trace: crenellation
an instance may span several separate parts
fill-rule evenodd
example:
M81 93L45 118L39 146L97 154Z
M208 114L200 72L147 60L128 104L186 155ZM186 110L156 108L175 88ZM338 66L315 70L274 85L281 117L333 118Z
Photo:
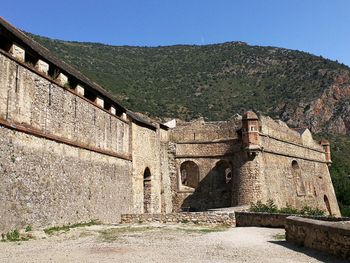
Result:
M64 86L69 83L68 80L68 78L64 73L60 72L57 77L56 80L60 85Z
M9 51L10 54L16 59L22 62L25 62L25 49L14 43L13 43Z
M48 75L49 68L49 64L46 62L40 59L39 59L35 65L35 68L40 72L46 75Z
M85 97L84 96L85 92L85 88L82 86L78 84L77 86L76 84L75 91L79 96Z
M95 100L96 105L102 108L104 108L104 102L103 98L102 98L98 96L97 96Z

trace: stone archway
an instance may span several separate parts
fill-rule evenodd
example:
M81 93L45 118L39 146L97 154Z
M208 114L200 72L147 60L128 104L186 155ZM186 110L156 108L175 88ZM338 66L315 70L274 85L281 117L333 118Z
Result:
M149 168L148 167L144 170L143 179L143 184L144 190L143 188L144 206L144 213L150 213L151 205L151 181L151 173Z
M192 161L186 161L182 163L180 167L181 181L181 185L193 188L195 188L198 186L199 182L199 168L197 164Z

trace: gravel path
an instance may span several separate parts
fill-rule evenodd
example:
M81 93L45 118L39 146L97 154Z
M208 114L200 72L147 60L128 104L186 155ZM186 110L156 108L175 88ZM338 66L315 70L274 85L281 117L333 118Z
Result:
M285 263L294 262L300 263L305 262L345 262L317 252L303 248L299 248L289 244L283 239L284 229L252 228L231 228L225 229L183 225L147 225L140 226L95 226L72 229L65 233L59 233L52 236L46 236L39 232L34 234L42 239L20 242L0 242L0 262L138 262L253 262L263 263L268 262L281 262Z

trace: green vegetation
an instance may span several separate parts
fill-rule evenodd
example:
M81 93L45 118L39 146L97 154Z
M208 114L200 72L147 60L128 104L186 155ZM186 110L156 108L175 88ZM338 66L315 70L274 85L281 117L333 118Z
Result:
M44 232L47 234L51 235L56 232L66 232L73 228L89 226L96 225L100 223L96 220L92 220L88 222L87 222L72 224L60 226L56 226L44 229Z
M310 100L319 96L325 88L329 87L341 70L349 70L349 68L336 62L312 55L304 52L272 47L250 46L240 42L230 42L221 44L197 46L193 45L181 45L161 47L146 47L112 46L94 43L86 43L59 41L31 35L36 40L42 44L62 59L75 67L90 78L112 92L122 104L131 109L159 117L175 117L186 119L202 116L211 120L224 120L230 117L235 113L241 113L245 110L250 109L258 110L267 114L275 114L275 108L280 105L286 103L297 105L304 100Z
M330 168L330 172L332 176L333 185L335 190L338 202L341 210L342 216L350 217L350 154L350 136L334 135L323 135L331 141L332 164Z
M272 199L268 200L266 204L262 203L261 201L257 201L257 203L251 203L251 205L249 211L254 212L276 213L283 214L307 215L308 216L325 216L325 211L321 210L318 208L313 208L308 206L304 206L301 210L294 208L288 205L279 209L277 207L274 203Z
M105 242L112 242L117 240L122 236L120 235L131 233L140 233L153 230L156 229L153 227L145 226L139 226L135 227L129 226L124 226L126 227L121 227L113 228L105 230L99 232L100 236L101 239Z
M25 235L21 235L17 229L10 231L5 234L1 234L1 241L4 242L8 241L9 242L26 241L27 241L33 238L30 234Z
M241 113L249 108L274 117L279 115L282 108L286 105L296 106L319 97L322 92L334 83L335 79L343 72L350 74L350 68L339 63L303 52L273 47L250 46L241 42L231 42L220 44L199 46L191 45L181 45L162 47L146 47L112 46L95 43L86 43L59 41L33 35L30 35L66 62L74 66L91 79L112 92L121 103L132 110L159 117L175 117L187 120L197 117L202 116L210 120L224 120L236 113ZM331 140L333 164L331 168L331 174L342 214L350 217L350 141L350 136L326 135ZM11 158L14 163L16 158Z
M273 236L273 239L279 241L285 240L286 238L285 234L277 234Z
M32 226L28 225L25 229L25 232L29 232L32 231Z

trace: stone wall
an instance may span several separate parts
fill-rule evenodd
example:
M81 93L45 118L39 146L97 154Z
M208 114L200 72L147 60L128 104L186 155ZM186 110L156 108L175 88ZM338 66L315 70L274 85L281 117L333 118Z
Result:
M125 158L130 158L129 141L129 123L106 111L84 98L76 95L69 87L65 88L37 74L25 67L0 53L0 119L14 125L26 127L46 135L51 135L58 139L70 142L82 146L105 151L119 156Z
M132 200L132 181L130 176L132 169L130 146L130 126L128 121L122 119L102 108L95 103L74 93L69 87L65 87L36 72L31 66L16 61L0 53L0 175L1 179L0 192L0 232L28 225L39 227L68 224L69 223L98 219L106 223L119 222L121 213L135 213Z
M122 215L121 223L128 224L148 223L152 222L167 223L189 223L203 225L222 225L235 226L235 218L234 213L225 213L203 212L199 212L195 213L181 213L159 214L141 214L137 215L133 214L128 214Z
M328 222L310 219L294 217L287 217L286 232L286 241L321 251L343 258L350 259L350 222Z
M132 193L132 187L130 174L131 166L131 161L116 158L75 147L8 129L0 126L0 230L4 232L16 228L20 228L31 224L34 228L67 224L75 222L88 221L92 219L98 219L105 223L119 222L121 214L134 212L131 199Z
M235 212L236 224L239 227L265 227L280 228L284 228L287 224L287 218L293 215L288 214L267 213L245 212ZM323 221L332 222L339 222L344 221L350 222L350 218L342 217L323 217L307 216L303 216L303 218L308 218L315 219Z
M160 157L161 150L160 133L159 129L155 131L146 127L142 127L134 123L132 125L132 145L133 167L133 193L134 207L137 213L144 213L144 203L145 201L149 203L148 213L160 213L162 203L161 190L166 188L162 188L161 167L161 155ZM144 197L144 174L147 167L151 174L150 178L151 192L150 199L146 200ZM163 165L163 169L165 169L164 164Z

